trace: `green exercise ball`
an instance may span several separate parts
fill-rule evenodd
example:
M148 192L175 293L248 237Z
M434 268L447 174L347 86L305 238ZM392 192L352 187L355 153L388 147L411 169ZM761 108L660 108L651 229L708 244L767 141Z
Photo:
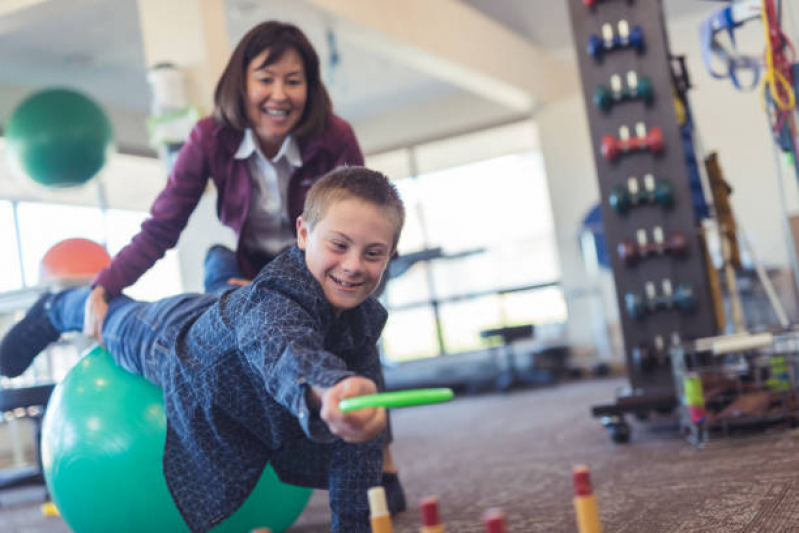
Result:
M52 498L68 526L77 533L142 533L169 533L189 531L179 514L168 491L162 469L162 456L166 435L166 422L161 389L143 378L118 367L109 353L100 346L87 353L54 389L43 422L41 448L44 475ZM267 467L253 492L241 508L227 520L212 530L216 533L245 533L255 528L268 527L275 533L282 532L291 525L303 510L311 494L311 489L296 487L280 482L271 467Z
M28 97L13 111L4 128L9 164L15 173L22 174L47 187L62 188L83 184L95 176L104 166L113 135L110 123L104 112L93 100L82 94L68 89L51 89L36 93Z

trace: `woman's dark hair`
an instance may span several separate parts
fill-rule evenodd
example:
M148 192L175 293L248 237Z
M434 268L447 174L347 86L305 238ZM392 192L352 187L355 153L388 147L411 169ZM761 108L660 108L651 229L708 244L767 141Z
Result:
M268 48L269 54L263 66L271 65L281 59L286 50L293 49L300 54L303 64L307 87L307 98L303 115L292 133L299 139L312 137L321 133L332 110L331 100L322 82L318 55L310 42L300 29L291 24L274 21L266 21L252 28L238 43L215 89L214 102L214 116L220 123L241 131L250 126L246 112L246 90L247 70L251 61Z

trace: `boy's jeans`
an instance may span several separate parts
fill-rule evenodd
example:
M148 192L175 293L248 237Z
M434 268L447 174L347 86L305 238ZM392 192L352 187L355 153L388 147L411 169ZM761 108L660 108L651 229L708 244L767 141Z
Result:
M204 289L207 294L219 294L233 287L226 282L231 278L242 278L243 276L237 262L235 252L224 246L220 245L214 245L207 252L204 261Z
M154 302L140 302L123 295L112 299L108 304L108 310L103 326L103 343L119 365L129 371L140 375L160 386L160 365L167 353L173 336L186 319L197 314L198 308L205 308L216 300L216 296L189 294L165 299ZM48 315L55 328L62 332L83 330L85 304L91 288L67 289L53 295L48 305Z

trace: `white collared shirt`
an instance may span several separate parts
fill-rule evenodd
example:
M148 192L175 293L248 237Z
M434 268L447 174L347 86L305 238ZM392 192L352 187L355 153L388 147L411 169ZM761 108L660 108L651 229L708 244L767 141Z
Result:
M244 133L244 137L233 158L248 160L248 167L252 182L252 191L246 226L247 230L242 236L241 245L247 249L267 252L271 255L276 255L294 243L295 239L293 229L295 221L289 220L288 210L284 207L287 202L288 182L295 169L303 166L298 143L290 136L286 137L277 154L271 160L263 154L252 130L248 128Z

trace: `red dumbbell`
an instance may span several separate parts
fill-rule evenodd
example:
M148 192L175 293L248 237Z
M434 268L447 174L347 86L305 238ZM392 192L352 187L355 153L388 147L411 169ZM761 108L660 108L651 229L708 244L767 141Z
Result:
M628 138L616 138L611 135L605 135L601 141L601 153L606 160L613 162L622 154L637 151L648 150L656 154L663 151L664 145L662 130L658 127L653 128L643 136L639 136Z
M683 257L687 255L688 251L688 244L687 239L684 233L680 231L674 231L669 237L664 240L656 239L655 242L639 242L637 243L630 239L624 239L618 245L617 250L620 258L626 265L631 266L637 263L639 260L650 256L667 254L677 257Z

